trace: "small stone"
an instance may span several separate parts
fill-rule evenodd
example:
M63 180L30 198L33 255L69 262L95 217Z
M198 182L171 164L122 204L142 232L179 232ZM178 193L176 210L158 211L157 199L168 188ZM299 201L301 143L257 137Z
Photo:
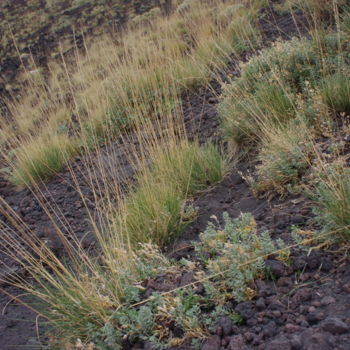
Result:
M292 350L298 350L302 349L302 343L300 335L293 334L291 337L290 342Z
M286 268L284 264L281 261L269 259L265 263L267 269L268 269L278 278L282 277L284 275Z
M277 334L278 330L278 328L275 322L273 321L271 321L267 323L267 324L263 329L263 333L264 337L271 337Z
M346 293L350 293L350 283L345 284L343 285L343 289Z
M292 349L290 341L285 337L283 336L279 336L279 337L271 341L266 345L265 350L290 350Z
M306 263L306 258L303 256L299 256L294 258L293 259L293 266L295 270L301 270L305 267Z
M189 284L194 281L195 277L194 279L194 272L190 271L192 272L186 272L181 278L180 286L183 286Z
M311 329L309 329L302 333L301 338L301 342L303 346L303 349L312 350L332 350L332 345L331 347L332 340L329 334L327 335L323 333L317 331L315 332Z
M332 304L336 302L335 298L331 296L326 296L321 299L321 304L325 306Z
M306 257L308 269L317 269L322 265L324 258L318 251L313 250L310 255L309 255Z
M274 318L278 318L281 317L282 314L281 311L277 310L273 310L275 311L272 311L272 315Z
M282 287L290 287L293 283L291 279L292 278L286 277L282 277L277 280L277 286Z
M313 306L310 306L308 310L309 313L315 312L316 310L317 309Z
M288 324L285 325L285 328L286 332L290 333L294 333L298 331L301 328L297 325L296 325L288 323Z
M314 300L314 302L313 300L311 304L315 307L316 307L316 308L321 306L321 302L317 300Z
M5 324L7 328L11 328L15 326L16 325L16 321L11 319L7 320L6 320Z
M244 345L245 345L245 341L242 335L238 335L231 337L231 339L228 348L230 350L241 350Z
M232 332L233 327L233 323L229 317L221 317L218 322L218 325L222 330L223 335L226 336L230 335Z
M218 326L217 328L216 326L216 334L221 338L223 336L223 332L222 327Z
M253 303L249 301L245 302L243 302L238 304L235 308L235 311L240 314L241 317L245 320L247 320L253 317L255 313L253 305Z
M310 288L302 288L298 290L297 291L292 298L294 302L299 303L311 300L313 296L313 290Z
M268 309L274 311L272 310L277 310L281 311L285 309L284 305L280 302L280 301L277 300L273 301L269 304Z
M150 342L146 341L144 344L144 345L143 349L146 350L156 350L156 347Z
M265 299L262 297L260 297L256 302L256 306L259 311L261 311L265 309L266 307Z
M250 327L251 327L255 326L258 322L257 318L255 317L253 317L249 319L246 321L246 324Z
M221 344L221 340L219 336L215 335L211 336L210 336L203 345L201 349L204 350L220 350Z
M305 218L303 216L299 215L296 215L291 218L291 223L293 224L297 224L295 225L301 224L305 222Z
M310 325L306 320L302 320L300 323L300 326L304 328L306 328L310 327Z
M243 333L245 334L243 335L245 339L247 342L251 342L254 338L254 334L251 332L245 332L247 333Z
M26 345L32 349L41 349L42 347L42 343L36 338L30 337L26 344Z
M312 312L307 315L306 317L306 321L310 324L312 325L315 324L324 319L324 313L315 311L317 312Z
M323 272L329 272L333 267L333 263L330 259L326 258L322 260L322 264L321 269Z
M327 331L333 334L343 334L349 331L349 329L348 325L338 318L336 317L329 317L322 322L321 326L324 331Z

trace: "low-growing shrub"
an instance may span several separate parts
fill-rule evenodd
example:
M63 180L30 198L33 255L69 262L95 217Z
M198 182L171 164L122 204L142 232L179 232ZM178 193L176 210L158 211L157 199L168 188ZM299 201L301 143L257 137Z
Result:
M249 213L241 214L237 219L231 219L227 213L223 213L224 223L223 228L217 229L214 224L209 224L205 232L200 237L200 242L195 244L195 250L207 266L208 273L218 277L213 279L217 281L216 286L217 290L230 290L236 301L242 301L254 297L254 292L251 287L251 282L258 277L264 275L264 259L275 252L286 247L282 240L273 241L270 235L267 231L257 234L257 226L253 216ZM285 259L286 252L281 252L280 259Z
M289 257L289 251L282 240L273 241L268 232L257 234L256 222L251 214L242 214L236 219L231 218L225 212L223 228L210 223L205 231L200 236L200 240L194 243L196 252L203 264L196 264L185 259L181 260L180 266L170 266L169 273L192 270L198 283L204 286L204 293L195 293L195 285L184 286L170 293L162 294L153 294L152 298L136 306L125 305L114 312L106 325L97 332L91 340L102 348L111 349L117 348L126 336L132 343L140 340L149 342L158 347L180 346L206 337L214 331L218 319L223 316L229 317L234 323L243 323L241 316L225 307L227 301L239 301L248 300L256 296L252 284L255 278L264 276L266 271L264 260L271 255L276 256L283 261L287 261ZM176 334L170 331L174 325L177 330Z

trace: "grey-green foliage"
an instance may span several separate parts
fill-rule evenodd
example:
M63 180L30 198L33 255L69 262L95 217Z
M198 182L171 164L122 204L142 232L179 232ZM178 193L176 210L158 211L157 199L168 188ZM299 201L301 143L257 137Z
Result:
M205 292L204 296L195 292L191 286L177 290L172 294L163 295L159 294L142 305L132 307L132 300L136 298L132 286L128 289L131 296L124 307L119 308L112 314L108 323L94 334L93 340L100 350L120 349L123 337L127 336L131 342L141 340L150 342L158 348L165 348L173 336L167 330L168 325L174 323L183 333L183 338L189 340L197 337L201 338L206 334L215 329L218 318L225 316L229 317L237 323L242 322L238 315L233 313L224 307L225 302L232 297L238 301L246 300L253 296L252 291L249 286L257 276L264 273L265 269L264 259L281 248L285 252L285 243L281 240L273 241L270 235L267 231L258 234L255 220L251 214L245 213L234 219L224 212L223 216L224 224L222 228L210 223L204 233L201 234L199 242L194 243L197 255L201 258L202 264L197 264L183 259L176 268L192 269L203 276L202 283ZM151 266L157 263L161 263L161 255L152 261L149 248L145 256L149 256ZM145 259L140 258L141 271L143 271ZM280 257L287 256L281 253ZM151 268L156 272L156 268Z
M237 219L231 219L227 212L223 214L224 224L223 229L215 228L215 224L209 224L207 229L201 236L201 241L195 244L195 249L197 253L204 260L209 274L217 276L213 279L224 285L224 289L230 289L235 299L241 301L249 298L249 286L256 277L264 272L264 258L285 247L283 241L274 242L267 231L258 234L255 219L250 213L242 213Z

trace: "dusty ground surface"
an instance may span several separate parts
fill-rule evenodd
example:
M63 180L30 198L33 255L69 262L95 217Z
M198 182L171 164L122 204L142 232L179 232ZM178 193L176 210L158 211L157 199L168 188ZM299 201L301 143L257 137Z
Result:
M252 301L238 304L233 302L229 306L241 315L244 321L239 327L226 318L218 319L216 330L202 345L203 350L237 349L296 350L349 349L350 337L350 280L349 259L334 247L330 247L329 251L314 251L309 255L297 250L293 251L291 266L286 267L277 260L270 259L268 263L276 280L256 281L257 297ZM240 173L250 167L252 160L246 159L230 171L222 182L198 197L194 203L199 209L199 217L188 226L182 236L172 245L166 248L167 253L175 258L187 257L194 258L192 243L205 228L212 214L220 219L224 210L234 217L243 212L253 213L260 230L269 230L274 237L288 238L288 231L292 224L311 229L309 219L312 215L309 202L302 196L270 200L255 198ZM29 310L3 294L0 298L0 350L23 348L42 349L40 341L45 342L45 325ZM87 248L94 244L93 236L87 234L90 230L86 213L79 194L74 190L75 185L70 172L66 168L43 189L45 200L58 206L76 234L84 239ZM210 138L220 139L219 122L215 107L220 89L218 84L213 84L213 90L203 89L184 98L184 117L190 137L199 135L201 143ZM29 190L18 191L4 179L0 179L0 194L28 225L33 230L55 250L60 251L60 243L56 238L50 221L38 201ZM295 20L289 16L278 16L266 10L265 20L260 23L265 39L265 44L279 36L287 39L296 33ZM194 277L186 273L174 281L168 281L165 276L160 276L149 284L148 296L155 291L165 291L191 281ZM123 167L126 177L132 178L132 171L129 164L123 158L121 148L129 146L116 143L110 146L116 149L116 156L111 160L114 166ZM80 160L76 159L72 165L78 175L77 179L84 196L92 200L90 209L93 210L93 197L83 172L79 175ZM151 349L150 344L126 344L126 348ZM0 260L10 266L12 272L18 270L18 266L1 255ZM11 295L20 293L9 286L1 285ZM296 17L300 29L305 21L301 15Z

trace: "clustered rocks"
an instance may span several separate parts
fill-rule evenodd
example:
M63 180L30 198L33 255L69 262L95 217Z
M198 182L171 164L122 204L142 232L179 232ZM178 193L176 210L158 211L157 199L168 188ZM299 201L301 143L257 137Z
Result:
M310 266L307 262L300 271L300 265L305 257L301 255L293 258L293 267L275 271L281 272L280 276L274 281L256 280L257 297L253 300L240 303L233 308L243 319L243 324L239 326L234 324L229 317L223 317L218 320L216 330L202 346L202 350L246 350L250 349L273 350L316 350L347 349L350 342L350 300L348 274L341 276L342 272L333 267L326 253L313 254ZM337 275L337 279L327 279L329 271ZM326 267L322 269L322 262L327 262ZM267 262L270 266L277 261ZM317 259L318 268L315 263ZM296 278L301 270L300 276Z

